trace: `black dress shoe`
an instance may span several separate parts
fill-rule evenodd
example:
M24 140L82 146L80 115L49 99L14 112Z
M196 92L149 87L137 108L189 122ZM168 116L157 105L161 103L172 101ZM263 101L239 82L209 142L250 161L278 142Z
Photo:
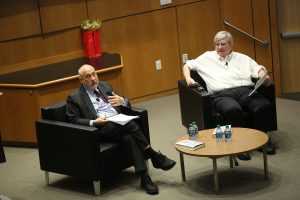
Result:
M158 188L152 181L150 177L151 176L145 176L141 177L141 185L140 187L144 190L145 190L147 194L153 195L158 194L159 189Z
M240 154L236 156L241 160L248 161L246 160L251 160L251 157L249 153L242 153L244 154Z
M265 146L265 150L268 155L274 155L276 152L276 148L272 145L268 144L266 148ZM257 150L260 152L263 152L263 149L262 148Z
M168 170L174 167L176 163L175 161L170 159L164 155L160 152L158 153L156 152L151 158L152 163L155 168L158 168L164 170Z

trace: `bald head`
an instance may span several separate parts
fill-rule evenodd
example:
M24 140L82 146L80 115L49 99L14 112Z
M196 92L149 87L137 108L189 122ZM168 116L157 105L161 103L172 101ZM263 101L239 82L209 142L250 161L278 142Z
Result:
M94 69L94 67L90 65L86 64L83 65L78 69L78 73L80 77L84 76L85 75L87 71Z
M83 64L78 70L79 78L80 81L86 88L94 90L97 86L99 81L98 78L96 71L95 73L95 68L92 66L87 64Z

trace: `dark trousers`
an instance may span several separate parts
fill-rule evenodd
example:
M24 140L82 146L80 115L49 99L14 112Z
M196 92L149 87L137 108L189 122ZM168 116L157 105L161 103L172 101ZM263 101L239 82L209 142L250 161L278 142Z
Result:
M145 161L144 151L147 146L149 146L149 143L142 132L138 125L135 121L131 121L124 125L120 125L112 122L108 122L100 128L99 129L99 140L105 142L118 142L122 143L129 152L131 152L133 159L135 170L137 174L138 174L146 170L147 170L147 168L144 159Z
M245 112L250 116L251 120L253 117L253 128L266 132L271 124L271 116L272 112L271 103L264 97L257 92L254 93L250 96L248 96L253 89L250 87L239 87L237 88L229 89L218 92L214 95L213 100L213 104L215 111L219 113L225 117L227 123L233 126L238 127L247 127L247 122L245 116Z

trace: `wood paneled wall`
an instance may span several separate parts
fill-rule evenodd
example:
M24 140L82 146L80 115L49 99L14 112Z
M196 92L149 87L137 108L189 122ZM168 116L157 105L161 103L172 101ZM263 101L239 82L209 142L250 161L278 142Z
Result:
M189 59L195 58L206 51L214 49L213 36L221 29L220 12L219 13L220 7L219 0L213 0L207 1L196 2L179 6L177 8L178 29L180 49L180 55L184 54L188 54Z
M61 57L72 58L69 54L73 54L78 57L83 55L82 51L82 47L81 34L80 29L71 29L53 33L45 35L41 35L23 38L2 42L0 44L0 74L8 73L42 65L49 64L48 62L53 63L57 62L63 58Z
M2 0L0 4L0 26L5 28L0 30L0 74L7 73L83 56L83 47L80 26L81 20L85 18L95 19L100 18L103 22L101 29L101 46L104 51L122 54L124 66L121 76L123 93L131 99L139 98L167 91L177 90L177 80L181 78L181 53L188 53L190 58L194 58L204 52L213 48L212 39L215 33L223 27L221 19L225 16L229 21L245 24L246 15L258 18L261 24L266 24L269 17L265 11L268 2L273 0L265 0L261 3L257 0L173 0L172 4L161 6L159 0L149 0L145 1L135 0L126 1L122 0ZM236 38L235 45L235 50L244 52L251 56L255 57L255 51L259 51L260 47L247 39ZM261 36L270 35L269 31L261 31L257 24L252 23L251 27L245 26L246 30L255 35ZM155 70L155 60L162 60L162 70ZM244 47L244 43L252 43L253 47ZM266 56L256 57L263 63Z
M282 87L283 93L289 93L300 92L300 81L299 77L300 71L299 62L298 58L300 53L300 37L296 38L292 38L288 39L280 38L280 55L282 79ZM278 0L278 13L279 29L278 27L280 33L287 33L300 32L300 11L299 13L300 5L300 0Z
M222 9L221 10L221 15L223 20L227 20L230 23L236 26L246 32L252 35L253 35L252 9L251 0L244 0L240 1L234 0L222 0L220 1ZM231 33L234 39L234 50L245 54L253 58L255 58L254 41L246 37L245 37L240 33L232 29L227 27L222 24L224 28L225 29Z
M124 66L122 72L123 94L132 99L176 88L177 86L177 82L181 77L179 54L179 47L177 37L176 15L175 8L170 8L159 11L155 11L139 15L137 15L106 22L103 26L103 50L110 52L121 51L123 56ZM162 70L156 70L155 65L155 60L161 60L162 66Z
M42 32L45 33L71 28L78 27L79 22L83 19L87 18L87 13L86 0L50 0L52 1L46 0L39 0L40 12L41 19L42 25Z
M0 3L0 25L1 29L0 34L0 42L18 38L26 37L41 34L40 24L39 9L37 0L2 0Z

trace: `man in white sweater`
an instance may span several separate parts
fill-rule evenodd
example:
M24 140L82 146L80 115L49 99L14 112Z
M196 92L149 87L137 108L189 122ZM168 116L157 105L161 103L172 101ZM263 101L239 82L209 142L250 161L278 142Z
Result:
M190 71L197 71L206 83L207 87L209 93L213 94L213 103L214 109L225 117L227 122L233 126L240 127L245 127L245 121L243 113L245 111L254 116L254 128L266 132L271 122L270 117L269 117L272 111L270 102L267 99L256 92L252 96L248 96L253 89L254 84L251 80L251 78L259 78L267 75L264 84L268 86L271 82L271 80L267 73L266 68L258 64L251 58L246 55L232 51L233 45L233 37L228 31L221 31L216 34L214 39L215 47L215 51L208 51L193 60L188 60L183 68L183 74L188 85L195 84L195 81L191 78ZM247 160L251 158L249 154L245 154L238 156L240 159ZM275 149L270 145L268 153L272 154L275 153Z

